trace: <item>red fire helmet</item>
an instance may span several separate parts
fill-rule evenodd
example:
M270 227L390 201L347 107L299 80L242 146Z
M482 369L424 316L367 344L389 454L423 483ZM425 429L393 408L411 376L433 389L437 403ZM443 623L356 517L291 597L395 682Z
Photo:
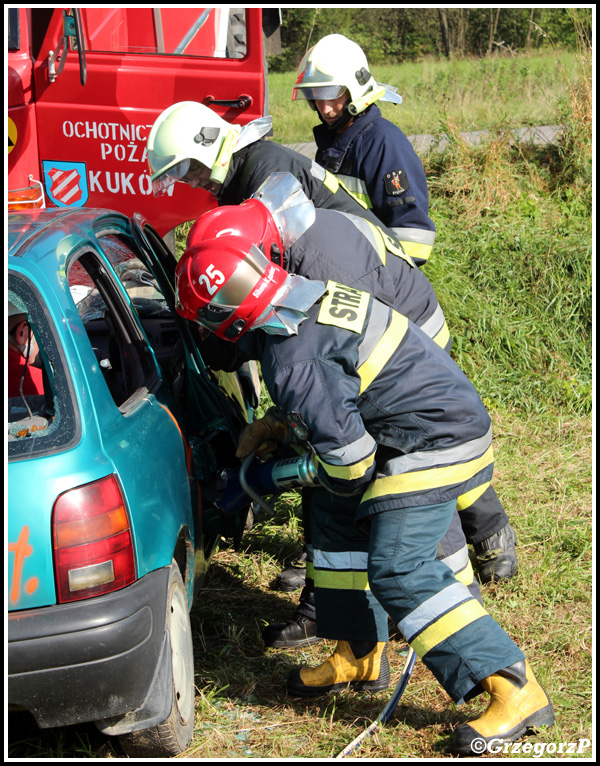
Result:
M197 322L223 339L235 341L253 326L269 306L272 300L288 278L288 272L270 260L250 239L228 231L208 239L204 239L186 249L176 268L176 311L184 317Z
M188 234L187 241L187 248L192 247L206 240L232 235L246 239L258 246L274 263L281 265L281 257L283 249L282 239L274 217L266 206L258 199L250 198L240 205L219 207L204 214L194 223Z

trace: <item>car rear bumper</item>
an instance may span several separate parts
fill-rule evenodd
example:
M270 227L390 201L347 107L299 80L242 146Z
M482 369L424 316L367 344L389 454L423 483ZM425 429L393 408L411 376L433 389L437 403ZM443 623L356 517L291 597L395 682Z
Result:
M117 721L124 715L137 710L138 725L126 726L125 730L139 729L149 716L143 711L165 665L166 655L170 650L165 622L169 567L148 574L129 587L94 599L27 611L8 613L8 705L28 710L41 728L60 726L102 719ZM102 728L109 733L107 720Z

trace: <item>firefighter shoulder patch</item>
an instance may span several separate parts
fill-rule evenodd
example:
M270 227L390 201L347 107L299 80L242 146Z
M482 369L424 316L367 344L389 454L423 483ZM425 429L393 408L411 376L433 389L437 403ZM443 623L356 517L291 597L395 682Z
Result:
M410 187L405 170L396 170L385 174L384 181L386 193L391 196L398 196L405 193Z
M327 283L327 292L322 301L317 321L318 323L337 327L357 333L362 333L364 326L370 301L370 294L332 281Z

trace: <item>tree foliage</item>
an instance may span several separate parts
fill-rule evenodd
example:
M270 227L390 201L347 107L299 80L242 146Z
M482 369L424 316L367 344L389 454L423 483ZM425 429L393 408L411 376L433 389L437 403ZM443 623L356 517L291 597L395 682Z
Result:
M417 60L428 55L453 57L482 56L535 50L550 45L571 50L577 43L577 26L584 28L591 42L592 8L553 8L539 7L529 8L516 7L414 8L375 8L339 7L312 8L302 7L281 9L282 23L282 54L268 60L271 71L290 71L296 68L305 52L323 36L336 32L342 33L359 44L364 49L371 64L382 64Z

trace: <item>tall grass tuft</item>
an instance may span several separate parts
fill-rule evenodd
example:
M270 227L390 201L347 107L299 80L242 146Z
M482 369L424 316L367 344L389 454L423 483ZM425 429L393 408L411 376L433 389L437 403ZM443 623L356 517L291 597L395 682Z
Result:
M561 122L565 127L559 147L563 170L561 180L565 183L575 185L591 202L592 176L592 146L593 98L592 47L576 8L568 10L578 34L578 45L576 57L576 70L572 75L563 69L563 78L567 86L568 96L557 106Z
M549 413L553 412L590 413L592 405L592 285L591 192L592 134L591 54L588 41L582 38L576 74L562 70L567 97L554 100L561 129L556 145L538 146L516 144L503 122L491 129L487 138L476 146L467 145L454 119L447 112L440 121L440 131L446 134L450 143L443 153L433 150L423 159L432 197L432 215L437 227L436 249L425 270L436 289L454 337L453 354L491 409L506 407L523 412Z

